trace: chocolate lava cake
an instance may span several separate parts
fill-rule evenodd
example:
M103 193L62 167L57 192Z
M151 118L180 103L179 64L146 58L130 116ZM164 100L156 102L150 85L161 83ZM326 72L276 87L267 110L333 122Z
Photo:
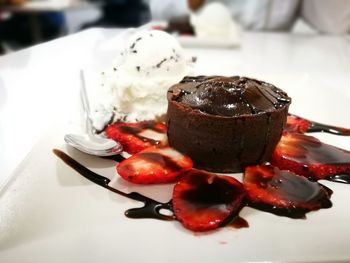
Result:
M179 83L169 88L168 95L167 128L169 145L192 158L195 168L218 172L242 172L245 166L261 163L269 160L275 147L280 139L286 120L291 100L285 92L271 84L261 81L244 77L200 76L196 77L186 77Z

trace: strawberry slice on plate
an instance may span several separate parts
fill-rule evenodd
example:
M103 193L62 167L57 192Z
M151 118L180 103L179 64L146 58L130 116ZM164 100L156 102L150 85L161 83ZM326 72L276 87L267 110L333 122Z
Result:
M143 122L130 123L118 122L110 125L105 129L105 133L106 137L118 141L123 147L124 151L130 154L134 154L138 152L151 146L163 145L167 145L166 127L164 123L152 121L145 121Z
M319 183L310 181L304 177L297 175L290 171L280 169L269 164L262 164L264 165L250 166L245 169L243 180L243 184L248 196L249 206L276 214L293 218L305 218L305 213L323 208L328 208L332 206L330 199L332 191Z
M289 132L293 132L306 133L310 127L311 125L310 121L294 115L288 115L285 129L284 130Z
M337 178L343 178L338 182L350 183L350 152L321 142L321 141L314 137L298 133L289 133L285 132L282 136L281 139L276 147L272 157L271 163L283 170L289 170L295 173L306 177L311 180L329 179L327 180L337 181Z
M339 127L320 123L305 119L301 117L294 115L290 114L287 118L287 121L286 126L284 130L288 132L310 133L317 132L324 132L336 135L349 136L350 136L350 129L348 128Z
M192 160L188 157L183 155L174 149L169 147L150 147L135 154L121 162L117 166L117 173L123 178L128 181L139 184L146 184L169 183L174 182L181 176L183 172L192 168L193 164Z
M236 217L241 209L245 198L245 192L241 183L232 177L218 175L199 170L193 169L184 173L183 177L178 181L174 187L172 200L174 213L176 217L182 224L186 228L193 231L206 231L215 229L228 223Z

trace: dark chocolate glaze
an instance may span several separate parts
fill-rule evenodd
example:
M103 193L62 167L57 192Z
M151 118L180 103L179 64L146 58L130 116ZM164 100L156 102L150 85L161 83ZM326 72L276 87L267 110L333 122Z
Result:
M137 138L145 142L148 142L154 145L156 145L160 144L160 142L156 140L151 139L140 135L141 132L147 129L148 129L152 130L156 132L163 133L163 131L157 128L156 125L157 123L153 121L148 121L141 124L140 127L120 126L120 129L123 133L132 135Z
M348 166L347 172L350 172L350 152L333 146L328 144L323 143L318 139L314 137L308 135L296 133L291 134L287 134L284 136L288 136L295 140L299 140L299 144L294 146L298 147L299 147L299 151L303 153L299 155L293 156L288 156L284 157L296 162L304 164L304 168L307 169L308 165L318 164L335 165L335 166L339 165ZM284 137L280 140L284 142ZM291 143L290 146L293 146Z
M316 182L312 182L304 177L296 175L291 172L285 170L281 170L268 164L267 165L259 166L259 169L249 168L251 169L246 170L244 177L244 184L250 198L249 206L278 215L294 218L305 218L305 213L323 208L330 208L332 205L330 198L333 192L325 186Z
M222 116L237 116L245 114L257 114L261 112L266 112L278 109L290 103L290 99L285 92L270 84L258 80L235 76L236 77L217 77L197 78L197 82L192 78L185 78L180 84L173 87L173 93L179 93L175 100L194 109L210 114Z
M163 155L159 153L151 152L140 152L142 153L138 153L139 158L140 158L146 161L147 162L155 163L159 165L161 167L163 167L173 171L180 171L184 169L176 163L171 157Z
M350 152L348 151L322 142L317 138L304 134L296 132L287 132L282 136L281 141L282 148L278 145L275 152L280 152L281 158L272 158L271 163L277 166L281 169L288 169L300 175L307 177L309 180L314 181L325 179L335 182L350 183ZM290 153L283 149L293 149Z
M325 186L321 185L319 188L303 190L303 194L306 195L305 199L314 195L316 196L315 202L319 202L319 207L315 209L311 209L304 207L298 207L282 208L274 206L269 204L263 203L254 203L252 202L248 203L248 206L263 211L271 213L276 215L283 216L296 219L302 219L306 218L306 213L323 208L328 208L332 207L332 203L329 196L331 195L332 191ZM313 200L309 201L312 202Z
M174 186L173 201L174 211L182 211L181 214L185 214L184 218L191 216L201 218L202 216L219 215L216 219L211 221L211 226L224 226L230 223L237 217L243 206L246 194L242 184L234 178L226 176L220 176L200 170L193 169L184 173L182 179ZM187 207L190 209L183 209L183 207Z
M174 160L170 157L165 155L158 152L147 151L147 149L145 150L137 153L137 159L139 160L143 160L145 164L146 163L154 165L157 167L165 169L167 171L176 173L178 178L180 175L180 171L184 170L185 169L181 166ZM135 175L136 177L139 172L137 167L135 171L135 167L129 162L129 164L125 164L123 167L119 167L117 171L125 170L129 173L128 177L129 181L134 182L134 177Z

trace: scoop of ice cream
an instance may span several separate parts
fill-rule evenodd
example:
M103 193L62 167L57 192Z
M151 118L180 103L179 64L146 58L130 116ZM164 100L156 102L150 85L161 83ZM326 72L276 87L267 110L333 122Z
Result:
M187 69L187 61L183 50L178 41L172 36L164 31L156 30L150 30L148 31L142 31L137 33L131 37L124 52L123 52L121 61L118 61L116 66L117 72L119 67L119 71L123 71L132 77L152 79L161 78L161 79L168 78L177 78L177 76L183 74Z
M212 2L204 5L202 9L197 12L191 14L190 18L190 22L194 29L195 33L197 37L209 37L232 38L238 38L239 32L239 28L233 19L227 7L221 3L217 2Z
M120 120L130 122L154 119L160 117L166 113L167 107L167 103L166 94L169 87L177 83L192 71L192 61L186 57L184 51L176 39L168 33L157 30L148 30L135 33L126 43L125 49L116 60L111 70L104 72L105 103L106 107L113 108L114 114L114 120Z

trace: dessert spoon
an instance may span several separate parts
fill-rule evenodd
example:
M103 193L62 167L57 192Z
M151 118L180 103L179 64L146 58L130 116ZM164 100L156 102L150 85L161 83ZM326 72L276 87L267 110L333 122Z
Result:
M71 146L82 152L92 155L101 156L110 156L118 154L122 152L122 148L121 144L115 141L96 134L95 135L90 115L90 107L87 94L86 87L84 71L82 70L80 71L81 85L81 96L84 113L86 122L86 126L87 134L66 134L64 137L65 142Z

